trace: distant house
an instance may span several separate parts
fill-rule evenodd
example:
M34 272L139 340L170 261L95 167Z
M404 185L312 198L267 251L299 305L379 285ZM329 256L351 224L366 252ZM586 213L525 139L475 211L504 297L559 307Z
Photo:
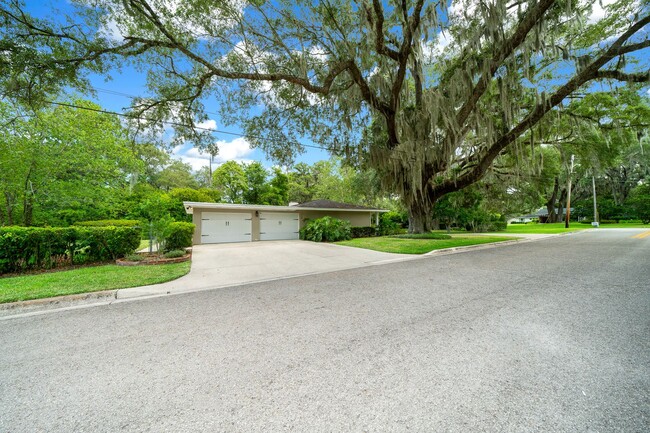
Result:
M285 206L211 203L195 202L184 202L186 212L193 215L193 222L196 226L193 243L196 244L298 239L300 230L307 220L329 216L348 221L353 226L368 226L379 223L379 214L388 210L378 209L327 200L317 200L300 204L293 204Z
M535 221L542 223L546 222L548 218L548 211L546 207L542 207L535 212L527 215L519 216L508 219L508 224L517 223L527 223ZM559 219L560 221L564 221L564 212ZM560 210L556 208L555 210L556 214L560 214ZM572 213L573 212L574 208L571 208Z

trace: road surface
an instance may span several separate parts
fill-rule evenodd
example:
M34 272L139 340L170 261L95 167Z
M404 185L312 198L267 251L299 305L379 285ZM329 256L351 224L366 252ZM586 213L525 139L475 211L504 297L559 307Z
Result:
M641 231L599 230L508 246L266 283L10 319L0 320L0 432L263 432L282 431L311 432L414 431L451 432L647 432L650 425L650 238L632 238Z

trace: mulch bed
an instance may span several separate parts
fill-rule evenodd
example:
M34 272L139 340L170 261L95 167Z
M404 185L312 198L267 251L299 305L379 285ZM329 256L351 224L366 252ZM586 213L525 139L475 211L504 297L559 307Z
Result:
M154 265L165 264L178 263L188 261L191 259L191 250L190 252L181 257L173 258L165 258L155 253L141 253L137 254L143 257L143 259L138 261L130 261L125 258L116 260L116 264L122 266Z

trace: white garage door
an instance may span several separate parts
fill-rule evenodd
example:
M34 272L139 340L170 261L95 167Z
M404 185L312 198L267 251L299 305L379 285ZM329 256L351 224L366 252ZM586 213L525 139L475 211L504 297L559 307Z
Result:
M288 213L260 212L260 240L288 240L299 239L299 215L296 213Z
M251 234L252 230L252 218L250 213L231 213L203 212L201 216L202 220L201 225L201 240L203 244L210 243L247 242L252 240Z

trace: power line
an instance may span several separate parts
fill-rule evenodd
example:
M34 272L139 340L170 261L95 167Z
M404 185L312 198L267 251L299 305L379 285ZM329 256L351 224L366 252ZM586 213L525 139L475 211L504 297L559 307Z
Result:
M188 125L180 122L160 120L149 118L102 109L81 106L73 104L46 100L46 102L52 105L78 109L99 113L118 116L121 117L136 120L142 120L152 122L159 122L166 125L189 128L200 130L213 133L218 133L235 136L275 142L275 140L266 137L250 135L221 130L193 125ZM313 148L321 150L329 151L332 150L321 146L311 145L295 142L299 145L303 147Z

